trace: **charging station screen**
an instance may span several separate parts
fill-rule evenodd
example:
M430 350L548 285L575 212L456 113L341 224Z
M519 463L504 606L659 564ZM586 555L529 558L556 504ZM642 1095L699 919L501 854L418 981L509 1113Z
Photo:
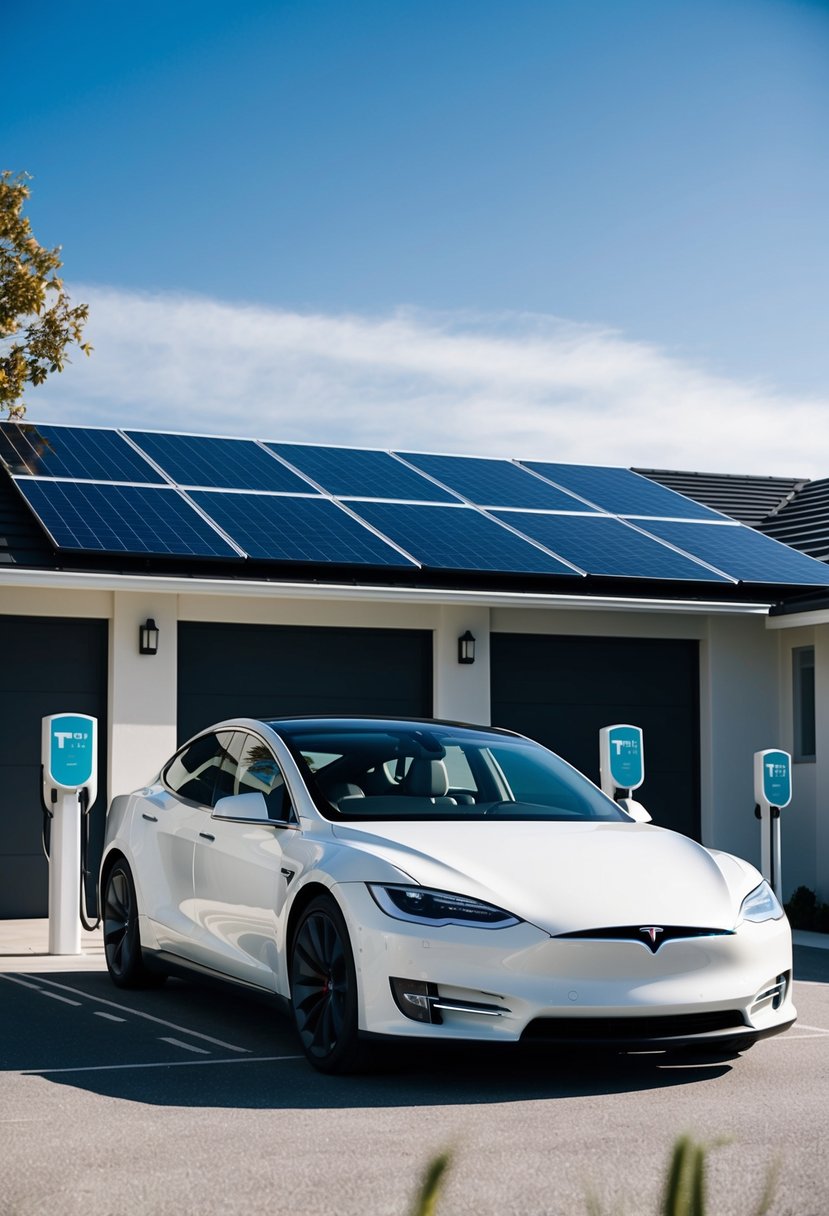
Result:
M93 724L89 717L77 715L61 715L52 718L49 728L49 766L51 779L56 786L72 789L89 785L92 780L95 754Z
M791 766L790 756L784 751L765 751L762 760L762 773L763 795L765 800L770 806L785 807L791 800Z
M642 730L633 726L618 726L609 729L607 743L610 774L616 787L620 789L637 789L644 781Z

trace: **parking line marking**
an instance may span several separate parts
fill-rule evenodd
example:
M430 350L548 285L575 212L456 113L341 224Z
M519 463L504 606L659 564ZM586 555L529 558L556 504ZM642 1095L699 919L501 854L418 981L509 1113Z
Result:
M99 1011L93 1011L94 1015L117 1023L125 1023L126 1019L117 1016L103 1011Z
M44 991L40 985L25 981L19 978L17 978L13 981L25 987L40 992ZM7 976L0 975L0 978L11 978Z
M304 1059L302 1054L267 1057L256 1057L250 1056L244 1059L237 1057L200 1060L188 1060L126 1064L86 1066L63 1068L38 1068L22 1070L7 1070L6 1075L33 1075L42 1076L59 1074L150 1069L164 1069L195 1066L238 1065L256 1063L293 1061Z
M82 997L89 1001L105 1005L134 1017L139 1017L195 1038L241 1054L249 1054L249 1049L237 1046L173 1023L142 1011L124 1006L112 1001L89 994L81 990L42 977L42 982ZM29 987L37 987L13 975L4 973L0 973L0 978Z
M821 1034L829 1034L829 1029L810 1025L797 1021L795 1024L796 1028L800 1030L815 1031Z
M81 1002L73 1000L56 993L53 993L44 989L39 989L42 995L65 1003L73 1006L80 1007Z
M14 981L25 987L37 992L43 995L66 1003L75 1006L80 1006L81 1003L48 991L38 984L32 983L18 979ZM7 976L0 976L0 978L12 978Z
M160 1040L174 1046L179 1047L192 1052L206 1055L210 1054L207 1050L171 1037L164 1036L160 1036Z
M787 1034L780 1036L779 1041L807 1040L807 1039L814 1040L826 1037L826 1033L795 1034Z

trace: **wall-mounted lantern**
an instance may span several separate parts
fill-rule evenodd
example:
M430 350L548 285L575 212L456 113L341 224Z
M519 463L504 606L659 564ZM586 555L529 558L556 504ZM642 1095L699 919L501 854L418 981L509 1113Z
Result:
M468 629L458 639L458 664L472 664L475 660L475 638Z
M156 655L158 651L159 630L153 618L148 618L144 624L140 625L139 630L139 653L142 655Z

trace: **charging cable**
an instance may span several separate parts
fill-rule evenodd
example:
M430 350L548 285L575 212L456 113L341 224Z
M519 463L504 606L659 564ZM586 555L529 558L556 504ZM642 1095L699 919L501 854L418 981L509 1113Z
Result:
M50 848L51 822L53 818L53 812L47 804L44 798L43 790L44 766L41 765L40 799L43 816L42 821L41 841L43 853L48 863L50 859ZM57 801L57 790L51 789L51 799L53 806Z
M80 918L83 928L90 932L95 930L101 925L101 916L97 886L95 884L95 921L89 922L86 913L86 899L87 881L91 873L88 867L89 841L90 835L90 820L89 791L87 787L82 787L78 794L81 813L81 861L80 904L79 908Z

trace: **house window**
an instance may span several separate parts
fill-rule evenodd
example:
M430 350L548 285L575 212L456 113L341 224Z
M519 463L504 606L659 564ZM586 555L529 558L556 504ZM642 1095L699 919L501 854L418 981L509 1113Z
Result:
M794 761L814 761L816 757L815 704L815 647L801 647L793 649Z

